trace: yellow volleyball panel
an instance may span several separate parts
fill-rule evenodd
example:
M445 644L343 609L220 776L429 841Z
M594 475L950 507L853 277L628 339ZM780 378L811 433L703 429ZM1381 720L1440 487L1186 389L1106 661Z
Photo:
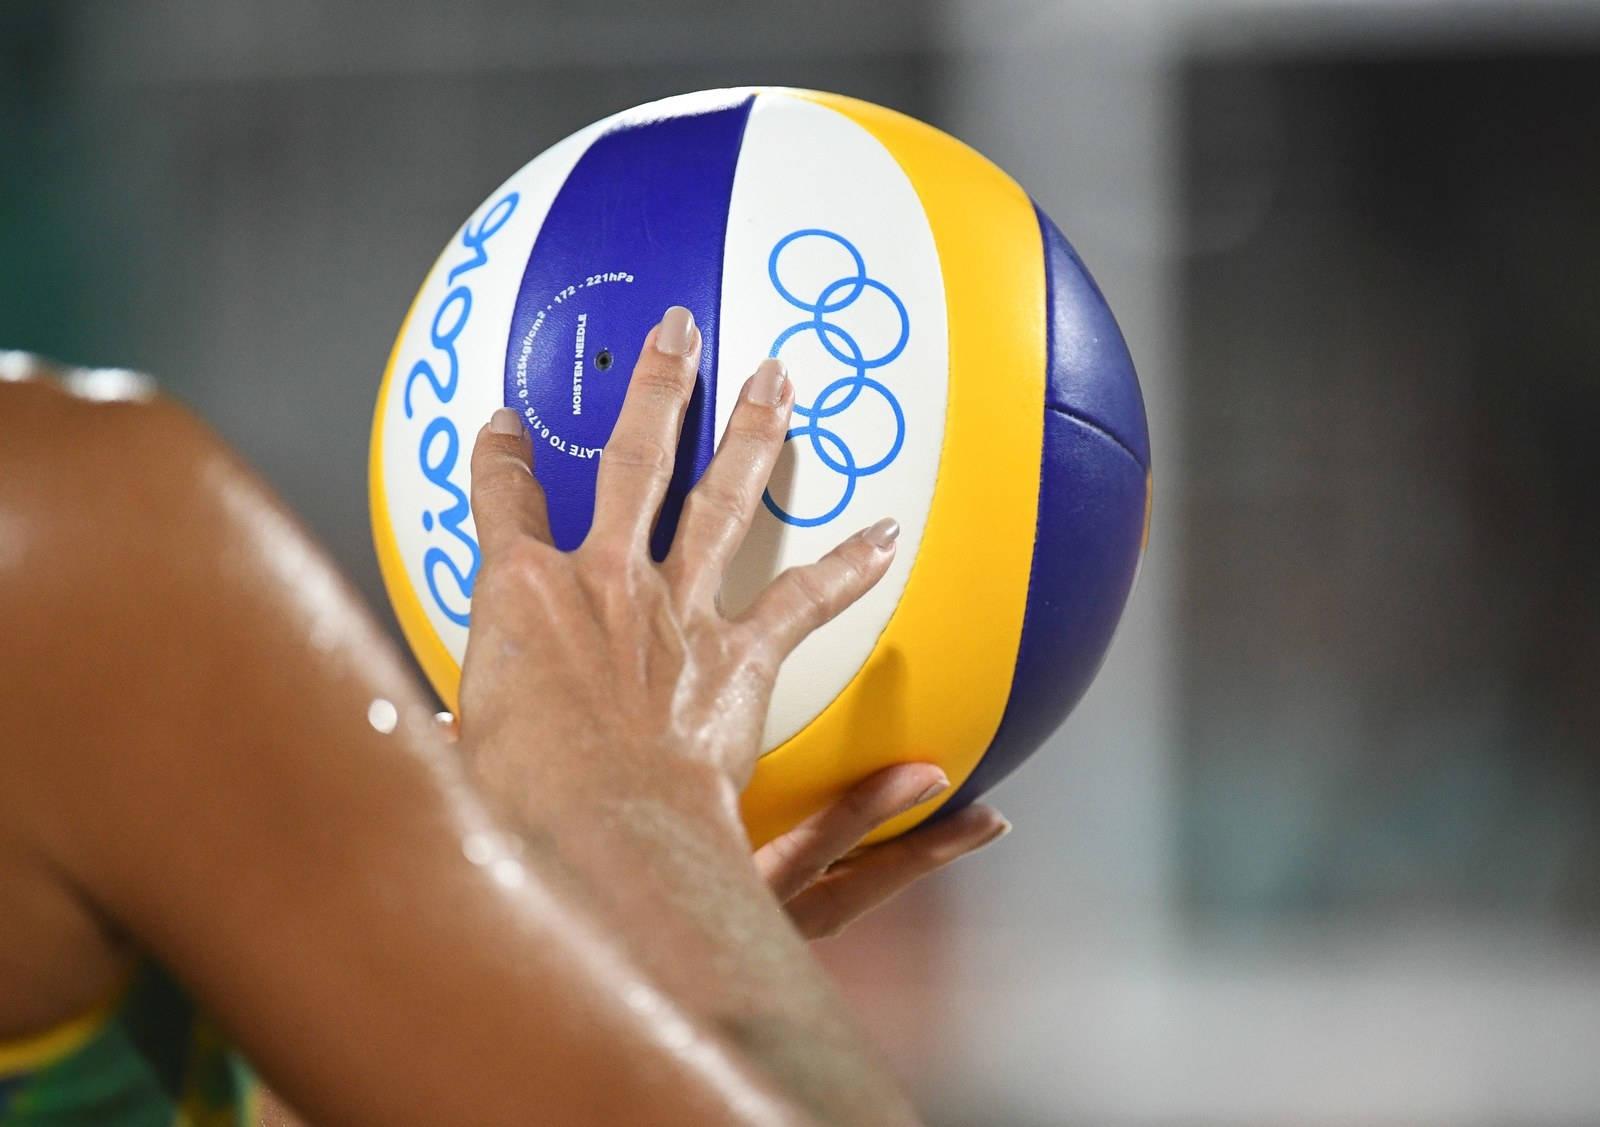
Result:
M922 201L938 251L947 305L949 380L943 447L927 523L901 599L862 669L808 726L761 759L741 807L753 842L760 845L821 808L845 787L884 767L913 760L939 763L957 788L988 749L1007 702L1026 602L1038 502L1046 362L1045 282L1041 233L1033 205L1021 187L986 158L943 132L891 110L829 93L784 91L832 109L868 130L898 161ZM884 825L871 840L894 836L929 815L936 802Z

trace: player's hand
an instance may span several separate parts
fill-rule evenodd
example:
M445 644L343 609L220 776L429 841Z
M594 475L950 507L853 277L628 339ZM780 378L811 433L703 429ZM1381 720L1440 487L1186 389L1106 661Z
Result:
M765 360L744 386L714 459L686 500L670 555L658 566L649 554L649 540L671 477L685 410L696 381L702 341L687 309L674 306L645 341L620 414L599 462L593 525L584 543L571 553L553 547L543 490L531 472L532 444L516 413L503 408L479 434L472 460L472 508L483 553L461 686L462 739L468 760L492 794L516 793L554 809L636 817L633 800L664 801L714 785L729 815L752 771L778 665L805 637L859 599L890 567L898 526L888 520L864 529L817 562L784 572L740 616L727 617L716 604L726 568L745 538L785 438L794 392L780 362Z
M972 805L932 825L923 825L894 840L858 849L859 842L877 827L925 801L930 801L949 787L943 772L933 764L902 764L883 769L853 787L831 805L755 851L756 867L801 934L808 939L832 938L873 908L877 908L923 877L997 840L1011 829L1009 822L990 805ZM448 742L455 743L460 729L451 715L440 713L441 730Z
M843 794L837 801L758 850L754 856L758 869L801 933L811 939L833 936L869 910L879 906L922 877L1001 837L1010 825L993 807L976 804L892 840L857 850L860 840L881 824L940 794L949 784L942 771L932 763L902 764L881 770Z

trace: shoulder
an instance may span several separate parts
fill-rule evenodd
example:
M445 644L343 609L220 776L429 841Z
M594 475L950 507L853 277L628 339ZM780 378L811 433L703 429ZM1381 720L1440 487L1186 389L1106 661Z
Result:
M93 385L76 391L54 380L36 379L19 382L0 382L0 511L8 518L5 534L11 550L0 555L0 567L16 568L20 556L33 557L36 550L65 547L89 525L98 527L101 541L108 532L138 525L137 516L166 516L164 503L200 497L233 462L220 440L182 408L141 385L128 385L138 393L114 399L103 385L95 398Z
M136 615L163 601L182 611L185 586L235 585L274 555L264 544L305 541L304 534L271 492L216 433L176 402L155 393L154 385L130 372L81 372L62 380L0 381L0 625L0 664L24 633L46 629L58 645L73 640L46 612L67 613L61 625L79 624L91 609L106 623Z
M65 809L93 789L95 773L127 770L130 754L177 754L170 718L189 714L192 729L202 718L194 699L207 675L255 648L278 608L255 608L240 594L263 556L259 541L292 526L280 508L218 437L179 405L155 395L114 402L73 393L51 380L0 383L0 678L8 699L28 702L22 715L11 718L17 740L0 742L0 764L12 757L35 787L59 786L61 802L43 804L0 793L0 804L26 821Z

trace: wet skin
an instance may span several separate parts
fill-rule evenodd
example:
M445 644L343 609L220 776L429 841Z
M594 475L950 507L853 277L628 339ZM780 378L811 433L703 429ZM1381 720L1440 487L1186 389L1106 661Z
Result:
M750 522L786 427L793 392L770 365L751 379L711 469L688 503L673 556L657 568L645 546L691 386L699 334L674 310L649 339L601 468L595 533L573 554L553 549L521 428L485 425L473 456L474 512L485 555L463 677L460 742L446 739L408 665L281 504L210 433L169 402L90 402L42 379L0 384L0 674L8 716L0 774L0 1039L25 1036L77 1014L113 990L140 951L160 960L221 1020L278 1091L315 1123L917 1123L915 1113L848 1020L805 947L917 878L1004 831L1004 820L980 806L885 845L850 853L863 834L945 782L935 766L911 763L876 774L810 822L752 855L736 815L778 664L801 638L858 598L887 568L894 546L882 526L784 578L736 622L714 605L721 572Z

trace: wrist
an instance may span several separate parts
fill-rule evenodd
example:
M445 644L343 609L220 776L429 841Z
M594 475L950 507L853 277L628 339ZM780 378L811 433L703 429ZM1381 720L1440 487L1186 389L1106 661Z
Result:
M642 818L687 820L702 827L712 836L734 838L745 853L749 848L739 811L739 792L733 780L713 764L667 754L571 757L532 748L524 741L475 734L457 745L466 778L483 799L520 830L559 839L572 834L618 833Z

